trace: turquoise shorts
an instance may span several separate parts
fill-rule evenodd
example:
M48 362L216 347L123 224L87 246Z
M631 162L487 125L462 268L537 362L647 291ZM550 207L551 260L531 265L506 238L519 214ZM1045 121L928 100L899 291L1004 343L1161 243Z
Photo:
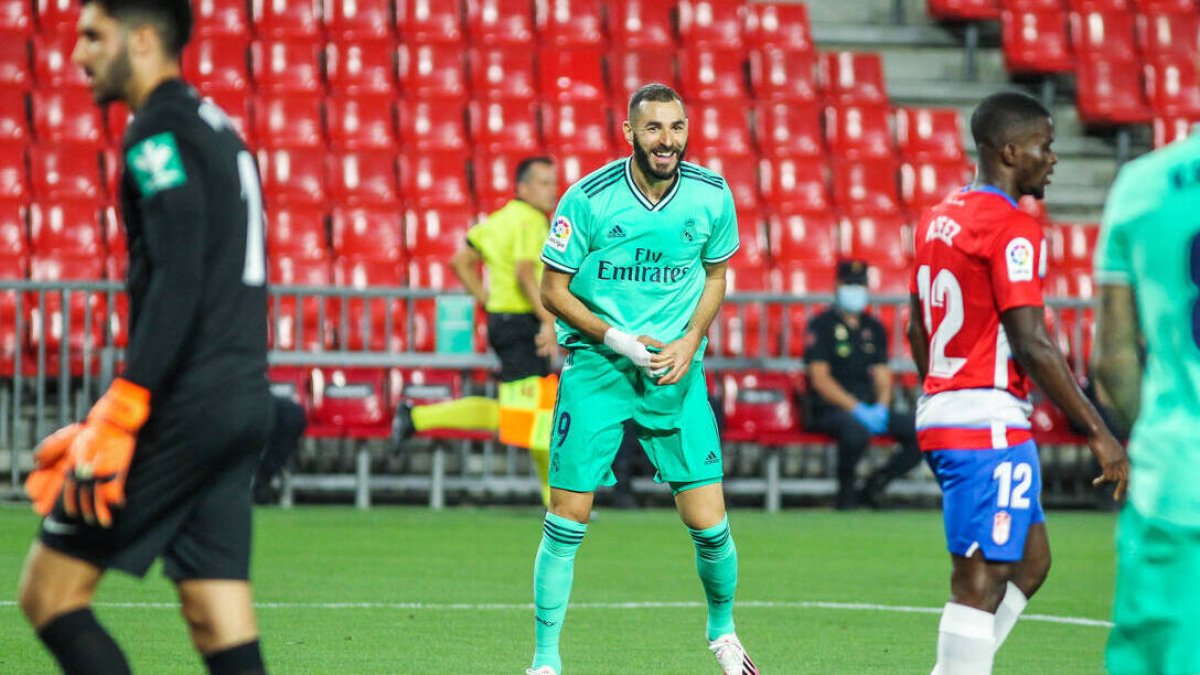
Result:
M720 481L723 475L723 462L716 420L708 398L702 362L696 359L680 383L659 387L627 358L607 351L576 349L569 354L561 375L552 428L549 483L551 487L579 492L594 492L599 486L617 483L610 467L623 438L625 420L634 420L641 445L656 469L655 481L671 483L676 492Z

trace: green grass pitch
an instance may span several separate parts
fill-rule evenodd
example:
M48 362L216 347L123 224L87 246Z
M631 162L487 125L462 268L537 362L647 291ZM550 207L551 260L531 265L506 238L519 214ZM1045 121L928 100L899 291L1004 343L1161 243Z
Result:
M426 509L381 507L365 513L338 506L266 510L257 512L254 577L265 654L272 672L288 674L430 673L522 673L532 654L531 573L542 511L531 508ZM741 563L736 616L739 634L765 673L927 673L932 666L939 610L947 595L949 567L938 512L842 513L804 509L775 515L739 510L730 514ZM562 647L566 673L715 673L717 668L705 648L703 594L695 574L691 541L671 510L627 512L601 509L581 547ZM1055 563L1045 587L1029 606L1028 614L1099 621L1109 619L1112 593L1114 515L1092 513L1050 513L1048 523ZM102 585L97 613L129 654L136 672L158 674L203 672L191 649L169 585L156 570L142 584L114 573ZM995 673L1102 673L1106 626L1023 619L997 657ZM0 507L0 673L53 673L52 663L23 620L14 601L20 566L37 522L24 507Z

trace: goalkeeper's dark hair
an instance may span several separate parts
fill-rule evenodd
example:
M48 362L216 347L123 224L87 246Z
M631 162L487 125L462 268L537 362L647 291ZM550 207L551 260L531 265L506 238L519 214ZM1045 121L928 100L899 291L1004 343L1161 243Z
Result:
M1001 92L989 96L983 99L973 113L971 119L971 131L977 147L999 151L1008 143L1017 140L1022 132L1026 130L1031 123L1052 117L1050 111L1037 99L1024 93L1014 92Z
M677 92L669 86L659 83L651 83L642 86L631 95L627 111L629 119L633 119L635 111L642 102L678 102L683 108L683 101Z
M189 0L80 0L80 5L96 4L102 7L106 13L127 26L132 27L150 24L156 29L167 55L173 58L179 58L184 47L190 41L193 24L193 17Z
M523 183L530 178L532 167L538 164L545 164L553 167L553 160L548 156L531 156L520 161L516 167L514 176L515 184Z

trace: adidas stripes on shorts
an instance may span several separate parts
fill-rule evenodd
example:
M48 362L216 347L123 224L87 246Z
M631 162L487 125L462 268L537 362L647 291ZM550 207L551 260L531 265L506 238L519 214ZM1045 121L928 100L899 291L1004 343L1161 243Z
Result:
M580 492L592 492L602 485L612 485L616 482L611 466L623 436L623 422L629 418L639 425L639 441L656 470L655 481L677 484L687 483L694 487L720 481L723 475L722 455L715 416L708 398L702 363L696 360L679 386L678 412L670 429L654 429L663 426L662 398L647 394L646 388L658 386L647 382L639 369L623 356L582 348L571 351L561 374L552 427L549 483L551 487Z

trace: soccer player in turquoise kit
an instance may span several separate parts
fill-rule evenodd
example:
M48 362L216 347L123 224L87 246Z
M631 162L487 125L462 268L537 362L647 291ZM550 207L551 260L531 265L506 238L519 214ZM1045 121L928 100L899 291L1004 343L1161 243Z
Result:
M1200 149L1200 132L1130 163L1122 169L1107 201L1095 261L1095 274L1101 290L1094 359L1098 381L1126 423L1133 423L1129 450L1131 462L1129 497L1120 517L1117 533L1117 578L1114 605L1114 626L1107 648L1107 668L1113 675L1200 673L1200 462L1197 453L1197 431L1200 427Z
M670 87L651 83L633 93L623 131L633 156L611 163L572 185L560 202L541 256L546 265L541 287L543 304L557 316L558 341L569 353L562 372L551 437L550 478L551 500L534 566L536 650L528 675L557 675L562 672L559 641L572 584L575 554L586 532L595 489L616 482L610 467L622 439L624 420L634 420L642 446L657 470L656 480L670 483L680 515L695 544L697 569L708 600L707 640L724 674L750 675L758 672L735 634L732 613L737 577L737 556L724 508L722 453L701 362L708 328L724 298L726 267L739 245L733 196L721 176L683 160L689 130L682 101Z

